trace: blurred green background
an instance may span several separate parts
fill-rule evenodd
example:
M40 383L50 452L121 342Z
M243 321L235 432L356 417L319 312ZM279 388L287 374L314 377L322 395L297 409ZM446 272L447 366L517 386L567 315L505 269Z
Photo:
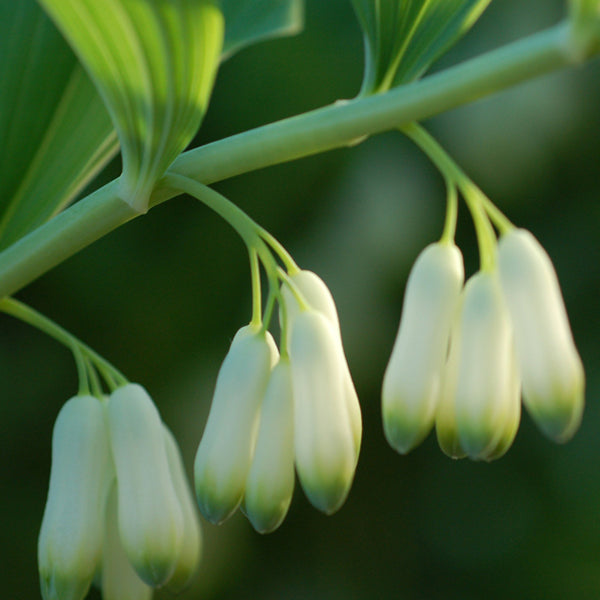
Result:
M353 599L452 600L523 598L545 600L600 599L600 409L598 404L600 319L597 312L600 293L600 61L552 75L430 120L426 125L490 197L518 224L531 229L553 257L587 375L587 406L580 432L563 448L544 439L525 414L514 447L497 463L453 462L440 452L433 436L406 458L398 455L385 444L380 423L380 382L396 334L407 273L418 252L441 233L445 193L440 177L418 150L398 134L379 135L361 145L242 176L215 186L278 237L303 267L317 271L330 286L338 305L346 351L361 400L365 427L362 454L350 498L337 514L327 518L311 508L298 487L287 519L276 533L260 537L239 513L220 528L204 523L204 560L196 581L181 599ZM249 274L244 246L224 223L193 200L179 197L109 235L24 289L18 296L66 327L116 364L132 380L145 385L181 444L188 472L204 426L216 375L234 332L250 318ZM39 598L35 544L47 493L52 425L60 406L77 390L76 374L70 353L38 332L7 317L0 318L0 364L3 398L0 408L1 506L0 546L3 598ZM362 72L362 39L348 0L307 0L306 30L299 36L249 48L223 65L206 119L195 145L357 94ZM445 66L558 22L566 9L562 0L494 0L474 30L434 68ZM470 222L462 209L458 236L469 274L477 267L476 246ZM103 181L120 173L117 160L101 177Z

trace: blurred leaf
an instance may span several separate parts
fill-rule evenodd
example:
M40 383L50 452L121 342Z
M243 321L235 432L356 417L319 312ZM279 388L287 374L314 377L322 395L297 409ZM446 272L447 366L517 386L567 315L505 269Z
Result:
M362 93L380 92L418 78L474 24L491 0L351 0L365 36L365 74Z
M577 50L583 57L587 54L597 52L600 47L600 0L569 0L570 17L572 28L572 42Z
M222 59L225 60L242 48L262 40L274 37L293 35L301 31L303 26L304 0L222 0L222 8L225 19L225 36Z
M221 53L223 36L223 17L216 0L74 0L39 0L64 34L93 80L109 111L118 134L123 156L123 173L121 179L121 193L123 198L138 210L145 211L152 187L196 133L207 107Z
M111 122L91 83L78 66L75 57L59 33L34 0L0 0L0 139L3 143L0 171L2 190L0 197L0 247L5 247L52 216L70 202L90 179L116 153L117 145Z

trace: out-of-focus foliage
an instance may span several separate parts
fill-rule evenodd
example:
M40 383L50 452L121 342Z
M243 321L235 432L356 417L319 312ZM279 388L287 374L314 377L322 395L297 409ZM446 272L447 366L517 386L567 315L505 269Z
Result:
M345 506L330 518L309 507L298 489L283 527L268 536L257 535L242 515L219 527L204 524L204 559L194 585L181 595L182 600L229 600L297 598L369 600L380 597L413 600L597 599L600 595L600 436L600 377L598 301L600 294L600 213L597 158L600 154L600 64L596 61L583 68L552 75L434 119L425 124L492 199L520 226L528 227L545 246L555 264L587 376L587 406L580 431L565 447L548 442L525 416L513 448L494 465L449 460L439 451L433 436L407 457L398 456L384 441L380 411L380 384L398 326L406 276L419 251L441 233L445 195L441 178L416 148L397 134L380 135L359 146L268 169L218 184L220 190L281 239L302 266L318 272L331 288L338 306L345 346L363 407L365 431L356 479ZM75 256L18 295L83 338L150 391L181 445L189 475L219 368L235 330L250 318L250 283L245 247L219 219L190 199L179 199L158 207ZM70 353L21 323L0 318L1 431L0 442L3 526L0 535L4 598L38 598L35 547L47 492L52 424L61 405L76 391L76 377ZM347 0L308 0L304 34L252 47L223 64L198 144L355 94L362 78L361 34ZM562 0L494 1L473 29L438 66L446 65L555 23L566 10ZM461 210L458 237L469 275L477 266L476 245L466 211ZM106 176L119 175L118 164Z
M71 50L35 0L0 0L0 139L2 146L0 157L0 248L4 248L64 208L117 151L118 145L109 116L92 83L77 62Z
M226 24L222 58L226 59L240 49L255 42L270 38L296 34L300 31L303 25L304 0L251 0L222 0L221 5Z

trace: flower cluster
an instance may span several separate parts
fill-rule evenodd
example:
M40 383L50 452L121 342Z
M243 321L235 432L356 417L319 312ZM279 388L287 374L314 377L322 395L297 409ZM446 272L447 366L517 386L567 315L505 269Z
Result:
M165 585L171 590L179 591L187 585L197 566L201 548L201 532L178 448L172 435L161 421L158 411L145 390L136 383L117 388L106 400L89 395L79 395L72 398L61 408L53 432L50 486L38 543L38 558L43 600L82 600L93 582L98 583L106 600L149 600L154 588Z
M330 515L344 503L352 482L360 445L362 426L359 404L344 355L335 304L327 287L314 273L298 270L280 290L282 337L281 356L270 333L261 326L246 325L236 334L218 376L211 409L195 461L195 480L197 496L202 514L213 523L223 522L240 506L257 531L264 533L277 529L285 517L293 494L295 466L302 487L312 505Z
M456 458L467 456L474 459L492 460L503 455L511 445L519 425L521 410L521 398L534 421L545 434L557 442L564 442L574 434L581 420L584 401L584 371L574 343L556 275L549 257L530 232L512 227L503 233L497 247L494 265L477 273L463 286L464 273L460 251L452 242L429 245L417 259L408 280L399 331L384 379L382 397L384 429L389 443L399 452L406 453L421 442L435 424L439 444L445 453Z

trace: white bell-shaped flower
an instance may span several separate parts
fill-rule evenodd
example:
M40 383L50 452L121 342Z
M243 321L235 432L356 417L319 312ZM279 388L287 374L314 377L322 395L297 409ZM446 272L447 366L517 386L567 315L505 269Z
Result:
M118 523L118 501L116 485L114 485L109 495L106 510L106 527L104 539L102 565L100 580L103 600L151 600L154 589L142 581L132 566L124 550L120 539Z
M569 439L579 426L583 412L585 379L582 363L575 346L556 274L549 256L531 233L522 229L512 229L499 240L498 259L501 282L513 324L517 357L522 380L524 402L533 419L545 434L556 441L563 442Z
M107 405L107 415L112 453L117 475L118 515L120 537L126 554L137 573L148 585L159 586L167 582L175 570L182 545L184 524L181 507L173 484L167 457L163 427L158 411L145 389L137 384L128 384L112 392Z
M106 499L110 484L115 475L112 468L103 408L99 400L91 396L81 395L70 399L62 408L55 423L52 441L52 461L48 496L38 542L38 559L42 597L46 600L82 600L86 595L101 559L104 532Z
M169 429L164 425L165 446L170 473L175 492L182 511L183 521L183 537L179 554L175 565L175 569L166 586L170 592L178 593L187 587L197 570L201 555L202 541L201 531L195 501L186 476L181 454L176 441Z
M433 425L441 389L442 372L448 351L450 330L464 280L464 269L461 251L453 244L436 243L428 246L421 252L412 269L407 283L399 329L383 382L382 397L382 407L383 421L386 437L391 446L401 453L406 453L416 446L427 436Z
M310 270L302 270L291 276L291 280L312 308L320 312L331 322L339 340L339 351L343 357L343 380L344 396L351 423L357 461L360 450L362 435L362 416L358 398L343 349L340 324L335 302L329 289L320 277ZM286 307L287 317L289 324L300 312L300 307L288 285L283 285L282 291Z
M479 272L468 281L465 288L460 321L460 351L455 400L456 420L461 447L470 458L488 460L493 457L499 445L511 429L510 423L514 422L514 402L518 395L518 387L515 383L513 338L511 325L498 280L496 272Z
M445 454L451 458L458 459L467 457L460 444L456 415L456 387L458 376L458 370L460 358L460 315L462 307L460 302L456 310L456 314L451 331L450 338L448 356L442 371L440 396L436 413L436 436L440 447Z
M443 371L440 400L436 415L436 432L439 445L443 452L452 458L458 459L467 456L461 445L458 430L456 408L456 389L458 377L460 356L460 319L455 317L450 337L450 346L448 358ZM519 426L521 409L520 394L520 382L514 354L511 358L509 390L507 396L505 417L499 420L497 439L487 452L478 458L490 461L501 457L511 446ZM462 304L460 301L456 317L460 317L462 310Z
M521 383L515 353L512 351L509 377L509 384L506 401L506 410L500 423L497 434L497 438L494 445L483 458L487 461L495 460L503 456L511 446L516 436L519 427L521 415Z
M294 485L294 432L293 399L291 366L288 360L281 359L271 373L260 413L260 423L253 460L247 477L244 501L245 514L259 533L267 533L276 529L285 518L293 495Z
M202 513L211 523L219 524L232 515L241 503L254 450L261 406L272 367L277 358L278 352L271 334L247 325L236 334L219 372L208 420L196 455L194 468L196 495Z
M315 310L304 310L292 320L289 350L292 375L294 406L294 435L296 467L301 485L310 501L314 506L328 514L335 512L343 503L351 486L356 464L355 443L345 394L344 379L345 364L340 354L338 336L331 323L322 313Z

